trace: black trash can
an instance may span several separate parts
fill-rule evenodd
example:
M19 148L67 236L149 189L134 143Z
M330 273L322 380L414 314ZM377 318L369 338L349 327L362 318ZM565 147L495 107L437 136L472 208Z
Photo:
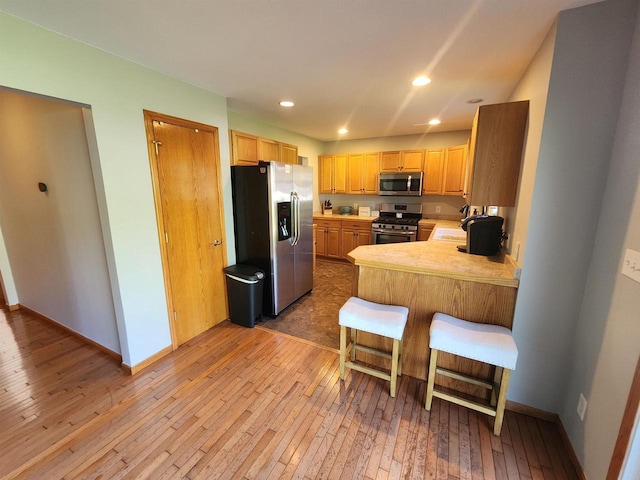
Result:
M232 323L250 328L254 327L256 321L262 318L264 271L249 265L235 265L224 268L226 279L230 319Z

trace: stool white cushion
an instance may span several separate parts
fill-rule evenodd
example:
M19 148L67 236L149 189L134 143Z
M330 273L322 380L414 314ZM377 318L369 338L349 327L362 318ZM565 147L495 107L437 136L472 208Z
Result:
M371 302L355 297L351 297L342 307L339 312L339 325L398 340L402 339L403 334L409 311L407 307L400 306L384 305Z
M430 328L430 339L429 344L430 348L435 349L512 370L515 369L518 355L518 351L510 330L501 326L475 323L459 319L439 312L434 315Z

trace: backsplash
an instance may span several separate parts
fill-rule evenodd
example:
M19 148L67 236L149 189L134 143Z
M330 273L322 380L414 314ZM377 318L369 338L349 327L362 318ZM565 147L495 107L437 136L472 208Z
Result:
M458 218L462 218L459 209L466 203L462 197L442 196L398 197L371 195L324 194L319 194L318 204L314 210L319 211L325 200L330 200L335 212L341 206L347 206L370 207L371 210L379 210L381 203L422 204L422 212L424 217L439 217L443 218L451 216Z

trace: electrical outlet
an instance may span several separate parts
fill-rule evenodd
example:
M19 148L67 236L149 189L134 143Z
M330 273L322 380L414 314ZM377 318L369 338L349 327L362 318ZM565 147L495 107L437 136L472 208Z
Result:
M622 274L640 283L640 252L635 251L630 249L626 249L625 256L623 262L622 270Z
M435 213L440 213L441 211L441 205L440 207L439 205L435 207Z
M579 397L579 401L577 407L577 412L581 421L583 421L587 406L587 402L585 398L582 393L581 393Z

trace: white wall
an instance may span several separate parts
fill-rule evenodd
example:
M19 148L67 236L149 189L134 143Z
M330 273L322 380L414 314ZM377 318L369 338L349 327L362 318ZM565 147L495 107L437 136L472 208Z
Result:
M293 144L298 146L298 155L304 157L308 157L308 165L313 167L314 171L313 191L314 205L314 211L320 210L320 204L318 198L318 188L317 159L319 155L323 154L324 143L318 140L268 124L242 114L229 110L228 117L229 129L251 134L281 142Z
M110 226L105 243L112 284L120 344L124 363L133 366L171 344L151 181L143 118L143 108L215 126L219 131L227 252L233 258L233 232L226 100L222 97L176 80L6 14L0 14L0 85L90 105L92 109L99 171L93 173L103 181L104 197L98 196L101 220Z
M20 304L39 312L117 353L120 349L95 192L81 107L0 89L0 136L4 139L0 144L0 221L11 266L9 273L16 286ZM38 182L47 183L48 190L45 194L38 190Z
M610 158L634 19L628 1L613 0L563 12L559 15L553 62L526 240L527 252L522 265L522 274L514 318L514 335L519 346L518 367L513 376L509 394L511 400L548 411L559 412L562 407L571 363L572 347L594 243L595 232Z
M508 250L517 262L522 263L526 248L526 238L535 178L538 160L552 64L557 25L554 23L526 71L511 95L509 101L529 100L529 112L527 129L523 152L523 157L519 180L517 198L515 207L507 209L507 216L516 220L507 224L506 230L509 236ZM518 242L521 248L513 249Z
M640 284L621 274L625 249L640 251L640 135L640 19L637 15L628 14L625 20L618 23L618 28L626 28L635 19L635 30L621 106L606 185L595 237L595 243L575 333L571 367L567 375L568 383L559 411L565 428L589 478L605 478L617 436L640 350ZM576 413L576 406L580 392L587 398L588 406L584 422L580 421Z

